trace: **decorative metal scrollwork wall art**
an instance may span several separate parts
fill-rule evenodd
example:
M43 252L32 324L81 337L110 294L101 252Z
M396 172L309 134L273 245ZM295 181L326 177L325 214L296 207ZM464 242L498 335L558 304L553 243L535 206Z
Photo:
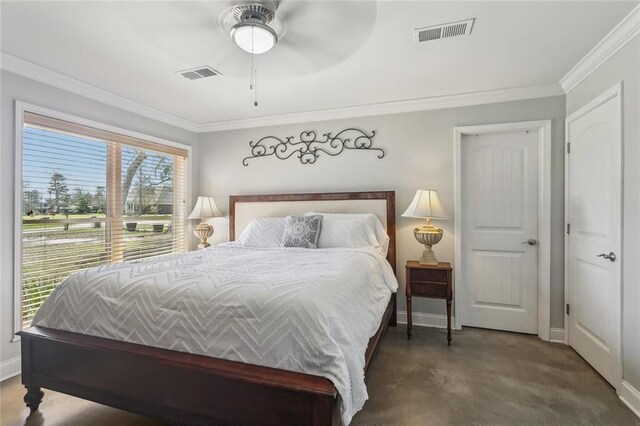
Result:
M334 136L330 133L324 133L319 140L315 131L304 131L300 133L299 141L294 141L294 136L287 137L283 140L274 136L267 136L255 141L248 142L251 149L251 155L242 160L243 166L248 166L248 160L273 156L281 160L286 160L294 156L298 158L301 164L314 164L321 155L337 156L347 150L366 151L375 151L379 159L383 158L385 153L382 149L373 147L373 139L376 133L373 129L369 135L364 131L352 127L339 132Z

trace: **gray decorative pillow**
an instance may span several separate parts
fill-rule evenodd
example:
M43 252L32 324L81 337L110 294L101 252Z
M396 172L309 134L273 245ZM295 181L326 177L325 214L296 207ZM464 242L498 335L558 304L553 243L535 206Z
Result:
M322 215L314 215L310 216L287 216L284 232L282 236L282 246L285 247L312 248L317 248L317 243L320 235L322 218Z

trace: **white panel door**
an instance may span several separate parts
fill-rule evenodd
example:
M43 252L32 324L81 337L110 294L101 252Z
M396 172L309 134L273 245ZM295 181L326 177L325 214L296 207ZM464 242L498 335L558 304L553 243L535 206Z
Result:
M621 230L621 171L622 167L621 144L621 112L620 93L612 97L606 95L602 101L567 118L567 138L570 143L570 153L567 158L568 170L568 200L567 221L570 225L570 232L567 236L568 295L569 311L568 320L569 344L617 389L621 379L620 360L621 293L620 268Z
M538 306L537 271L539 144L538 131L506 133L466 135L461 139L462 206L462 233L461 237L463 278L461 293L462 325L537 334L537 312Z

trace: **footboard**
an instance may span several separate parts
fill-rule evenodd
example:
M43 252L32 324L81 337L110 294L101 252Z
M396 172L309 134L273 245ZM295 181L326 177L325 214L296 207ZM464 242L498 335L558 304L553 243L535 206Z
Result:
M34 326L20 332L22 348L22 382L28 390L24 401L32 411L37 410L43 397L42 387L139 414L160 418L173 424L198 425L305 425L322 426L339 425L341 421L338 402L338 392L330 380L318 376L214 358ZM376 334L370 340L365 355L365 375L370 365L388 325L396 325L396 299L393 293Z
M327 378L230 361L38 327L32 327L20 332L22 348L22 380L28 391L25 401L32 410L36 410L42 399L42 387L128 411L160 418L175 424L242 424L281 425L286 424L331 425L340 423L336 389Z

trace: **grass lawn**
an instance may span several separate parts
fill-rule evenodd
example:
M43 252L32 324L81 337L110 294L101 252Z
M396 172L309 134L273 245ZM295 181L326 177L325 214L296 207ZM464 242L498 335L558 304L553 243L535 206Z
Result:
M64 225L56 221L67 218L63 215L58 214L54 216L22 216L23 222L23 230L41 229L48 228L54 228L58 227L62 228ZM83 215L70 215L68 219L87 219L91 216ZM49 219L53 219L57 222L45 223L29 223L41 220L46 220ZM105 217L104 215L97 217L104 219Z
M107 243L106 227L95 228L92 223L71 223L66 231L63 223L26 223L23 227L23 322L29 323L37 310L57 285L75 271L109 263L111 247ZM173 235L168 225L164 225L160 233L152 224L137 223L135 231L128 231L123 222L123 235L122 256L124 260L135 260L158 254L170 253L173 249ZM90 218L94 215L69 215L69 218ZM33 219L33 217L25 217L25 223ZM55 218L63 219L65 215L56 215Z
M74 214L64 215L66 214L22 216L23 224L23 230L54 228L58 227L62 228L64 226L62 222L66 219L77 220L87 219L85 226L92 225L95 223L99 223L103 226L106 220L106 214L90 213L88 214ZM143 221L147 219L155 221L171 221L171 215L143 215L138 217L132 222ZM52 220L48 223L36 223L42 220ZM128 220L126 216L124 216L122 221L126 223ZM89 219L98 219L94 222ZM72 224L70 224L70 228L72 228Z

